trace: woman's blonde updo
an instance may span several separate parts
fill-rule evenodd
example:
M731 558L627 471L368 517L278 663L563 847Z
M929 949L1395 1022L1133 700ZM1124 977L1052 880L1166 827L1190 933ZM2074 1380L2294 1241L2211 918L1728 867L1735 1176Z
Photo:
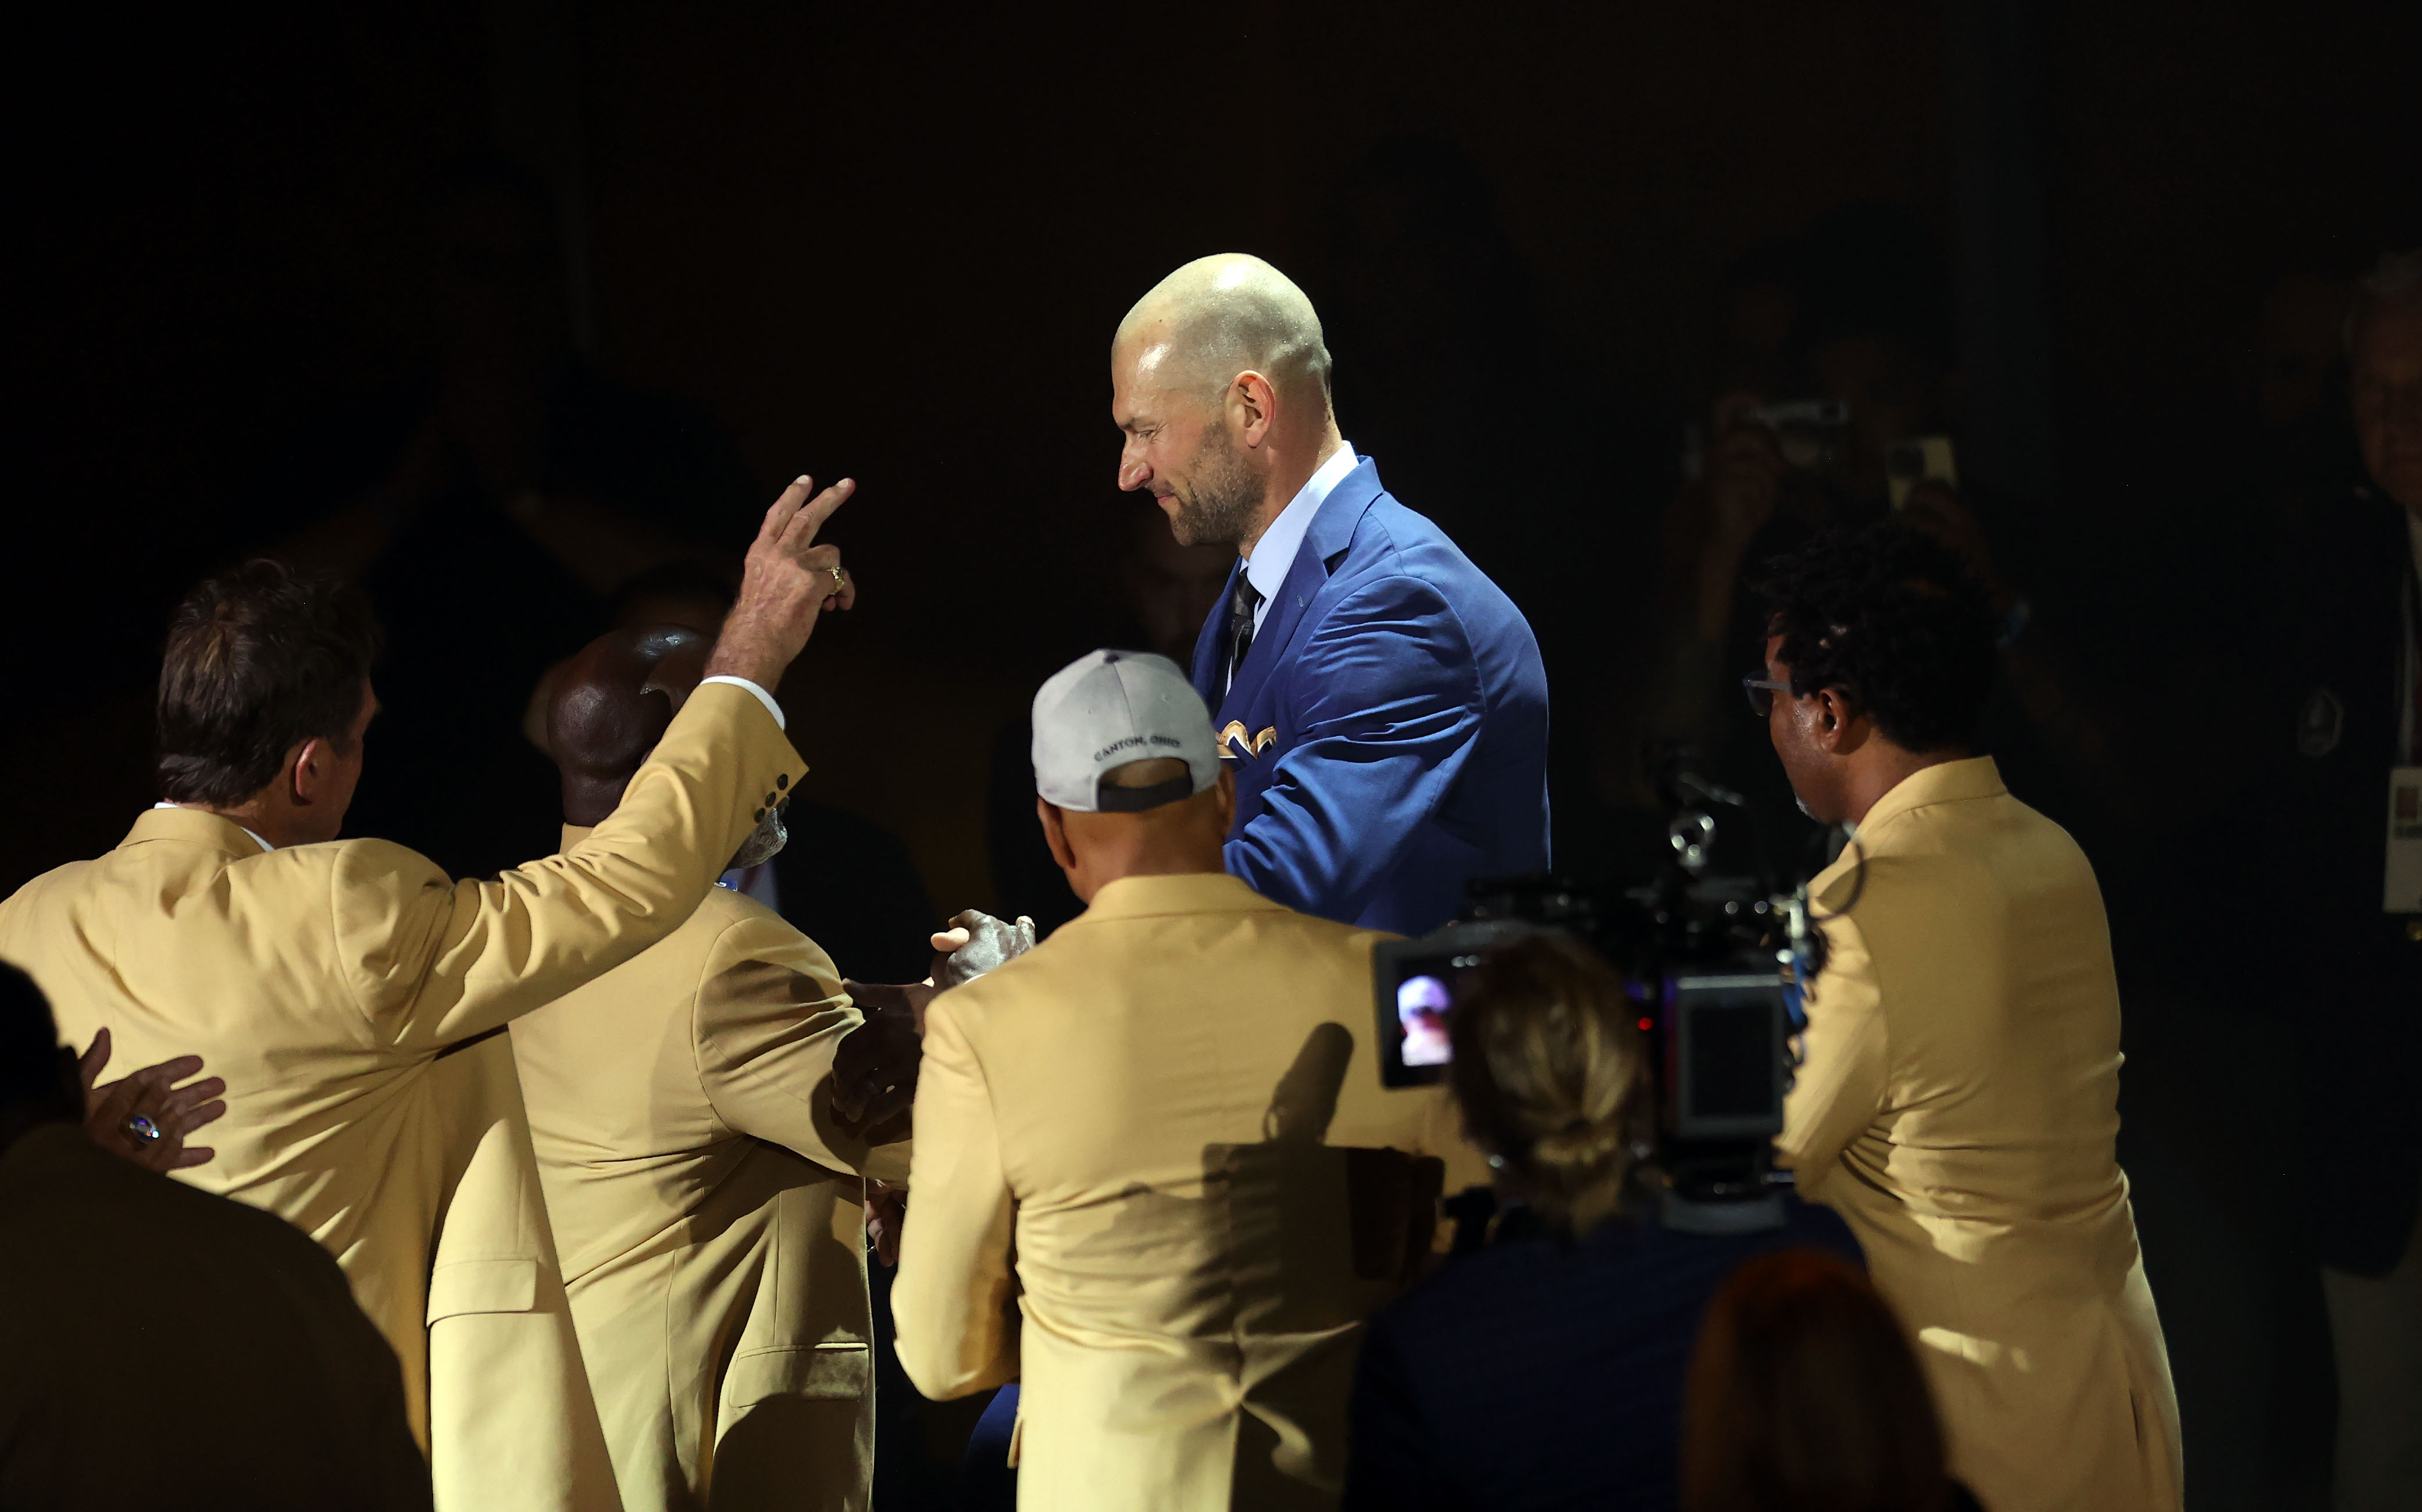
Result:
M1634 1145L1649 1137L1651 1117L1644 1040L1635 1022L1636 1011L1612 969L1587 946L1562 935L1541 934L1499 946L1475 971L1451 1018L1451 1081L1469 1136L1515 1177L1531 1207L1546 1221L1571 1234L1585 1233L1616 1212L1632 1170Z

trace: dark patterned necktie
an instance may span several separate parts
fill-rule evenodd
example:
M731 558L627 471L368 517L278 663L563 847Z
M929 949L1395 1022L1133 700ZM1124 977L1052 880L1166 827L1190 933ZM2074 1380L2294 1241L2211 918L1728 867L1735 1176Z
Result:
M1228 623L1229 657L1227 667L1227 684L1232 686L1248 654L1253 638L1255 610L1264 599L1245 572L1239 571L1231 603Z

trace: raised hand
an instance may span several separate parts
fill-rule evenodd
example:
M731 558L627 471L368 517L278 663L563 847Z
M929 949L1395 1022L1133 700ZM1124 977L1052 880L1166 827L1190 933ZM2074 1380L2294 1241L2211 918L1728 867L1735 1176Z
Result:
M1708 515L1708 552L1736 563L1775 512L1787 465L1775 432L1749 417L1759 402L1754 395L1738 392L1717 401L1704 487Z
M742 677L770 690L810 637L820 615L827 608L848 609L857 600L857 584L841 566L839 547L816 543L822 525L855 493L855 480L846 479L813 496L813 479L802 475L773 503L747 557L739 597L727 619L704 675Z
M97 1081L112 1052L109 1030L102 1028L79 1060L80 1078L85 1091L86 1133L104 1147L151 1171L162 1173L204 1164L214 1157L214 1148L185 1145L187 1135L226 1113L224 1079L213 1078L176 1086L201 1072L204 1063L198 1055L181 1057L141 1069L109 1084Z

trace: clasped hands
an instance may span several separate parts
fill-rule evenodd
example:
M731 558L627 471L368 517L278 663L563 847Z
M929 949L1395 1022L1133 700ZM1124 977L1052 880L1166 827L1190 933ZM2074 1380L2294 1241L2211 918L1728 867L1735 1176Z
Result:
M964 910L930 938L935 953L930 977L912 984L845 982L843 986L865 1016L865 1023L843 1038L836 1051L832 1076L832 1106L846 1126L863 1131L869 1144L889 1142L906 1136L916 1089L926 1008L936 994L972 980L1034 947L1035 928L1030 917L1007 922L975 910ZM905 1208L905 1193L895 1186L870 1180L865 1203L867 1228L882 1264L896 1264Z
M834 1109L845 1125L879 1144L905 1135L892 1128L913 1104L927 1006L938 993L967 983L1034 947L1033 921L1022 916L1012 923L971 909L952 917L950 927L932 936L934 956L930 977L915 984L873 984L846 980L842 985L865 1016L865 1023L842 1039L835 1054L831 1092Z

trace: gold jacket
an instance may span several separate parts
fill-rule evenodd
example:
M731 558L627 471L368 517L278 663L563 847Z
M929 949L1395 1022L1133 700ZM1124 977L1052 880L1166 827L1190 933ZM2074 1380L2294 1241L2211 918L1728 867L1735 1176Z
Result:
M235 823L194 810L148 811L115 851L39 876L0 906L0 955L25 968L50 998L63 1032L79 1043L108 1026L122 1067L198 1052L228 1084L228 1113L208 1131L217 1158L181 1176L287 1218L332 1252L402 1364L408 1414L431 1457L439 1509L611 1507L618 1503L556 1264L507 1043L473 1041L637 953L688 918L769 800L805 769L767 712L747 689L708 684L690 697L614 813L583 845L480 882L451 880L418 854L384 841L352 840L265 852Z
M1020 1505L1063 1512L1333 1506L1343 1477L1346 1401L1364 1317L1401 1287L1430 1241L1438 1187L1408 1156L1444 1158L1447 1191L1486 1180L1486 1167L1457 1137L1442 1088L1383 1089L1376 1071L1371 946L1387 937L1294 913L1222 873L1123 878L1030 953L936 1000L927 1016L910 1205L892 1299L901 1362L926 1395L948 1398L1023 1377L1017 1441Z
M2115 1159L2121 1015L2102 901L2089 862L2066 832L2007 794L1990 757L1923 768L1888 792L1857 828L1857 844L1811 884L1831 953L1808 1001L1803 1066L1788 1100L1781 1150L1805 1195L1839 1210L1864 1247L1874 1282L1914 1338L1944 1420L1954 1471L1993 1512L2170 1512L2180 1504L2182 1476L2177 1407L2160 1323L2139 1253L2126 1177Z
M677 932L632 960L513 1024L511 1033L575 1323L625 1507L631 1512L705 1507L768 1505L864 1509L869 1499L874 1426L860 1173L904 1179L906 1144L870 1148L835 1124L828 1098L834 1047L860 1021L826 953L767 907L717 887ZM565 849L582 844L590 831L566 827Z

